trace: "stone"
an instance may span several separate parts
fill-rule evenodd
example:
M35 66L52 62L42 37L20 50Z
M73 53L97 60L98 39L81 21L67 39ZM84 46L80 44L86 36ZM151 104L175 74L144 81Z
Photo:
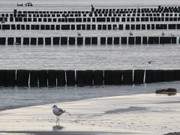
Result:
M180 132L172 132L174 133L163 134L166 135L180 135Z
M177 91L177 89L173 88L168 88L166 89L162 89L156 90L156 94L166 94L170 96L172 95L176 95Z

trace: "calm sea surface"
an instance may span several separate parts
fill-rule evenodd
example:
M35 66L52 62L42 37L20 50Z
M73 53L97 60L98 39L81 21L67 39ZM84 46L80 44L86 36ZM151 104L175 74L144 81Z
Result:
M146 46L121 46L117 47L109 46L104 47L100 46L90 47L50 47L52 46L46 47L37 47L39 46L31 47L16 47L18 46L10 47L0 47L0 69L64 69L62 70L71 69L77 70L79 69L84 70L91 69L89 70L100 69L142 69L179 69L180 65L180 45L168 45L160 46L162 45Z
M171 46L173 45L169 45L167 46L141 46L121 47L123 46L115 47L110 46L104 47L99 46L93 47L36 47L0 47L0 69L76 69L74 70L83 69L126 69L168 69L175 68L179 69L180 65L180 45ZM16 88L0 88L0 109L4 109L13 108L32 105L36 105L56 102L78 100L88 98L92 98L108 96L117 96L133 94L150 93L154 92L157 88L171 87L180 88L179 82L175 82L173 83L161 83L145 85L135 86L124 86L88 87L71 87L49 88L40 89ZM151 64L148 63L150 60Z

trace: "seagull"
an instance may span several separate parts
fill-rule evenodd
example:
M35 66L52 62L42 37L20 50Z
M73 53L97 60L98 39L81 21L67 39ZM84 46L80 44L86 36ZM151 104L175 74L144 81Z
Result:
M64 112L65 114L65 110L64 110L60 108L56 105L53 105L52 110L53 113L56 117L56 124L59 125L59 116L63 114Z
M148 64L151 64L152 62L153 61L148 61Z
M128 34L131 36L133 36L133 33L131 32Z
M166 33L162 32L162 36L165 36L165 34Z
M81 33L77 33L79 37L80 35L81 37Z

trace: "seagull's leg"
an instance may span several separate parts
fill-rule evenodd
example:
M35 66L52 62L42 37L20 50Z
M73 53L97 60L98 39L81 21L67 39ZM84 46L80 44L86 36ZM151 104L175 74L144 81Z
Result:
M57 126L61 125L60 124L60 120L58 116L57 118Z
M56 126L59 126L59 118L60 117L56 116Z
M58 116L56 116L56 127L58 124Z

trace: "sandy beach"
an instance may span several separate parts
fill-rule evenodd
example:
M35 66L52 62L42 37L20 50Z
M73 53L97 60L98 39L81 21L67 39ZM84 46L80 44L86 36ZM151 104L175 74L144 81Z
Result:
M79 134L107 134L130 134L157 135L161 135L166 133L178 131L180 128L179 121L180 123L180 109L179 105L180 101L180 93L175 96L158 95L152 94L135 94L137 95L121 96L117 96L100 98L88 99L78 101L55 103L65 109L68 113L64 114L61 118L60 122L60 126L56 126L55 122L55 118L51 112L51 108L53 104L42 105L2 111L0 113L0 132L6 134L13 134L17 133L26 134L31 134L38 135L51 133L56 135L60 132L62 134L70 134L74 135Z

